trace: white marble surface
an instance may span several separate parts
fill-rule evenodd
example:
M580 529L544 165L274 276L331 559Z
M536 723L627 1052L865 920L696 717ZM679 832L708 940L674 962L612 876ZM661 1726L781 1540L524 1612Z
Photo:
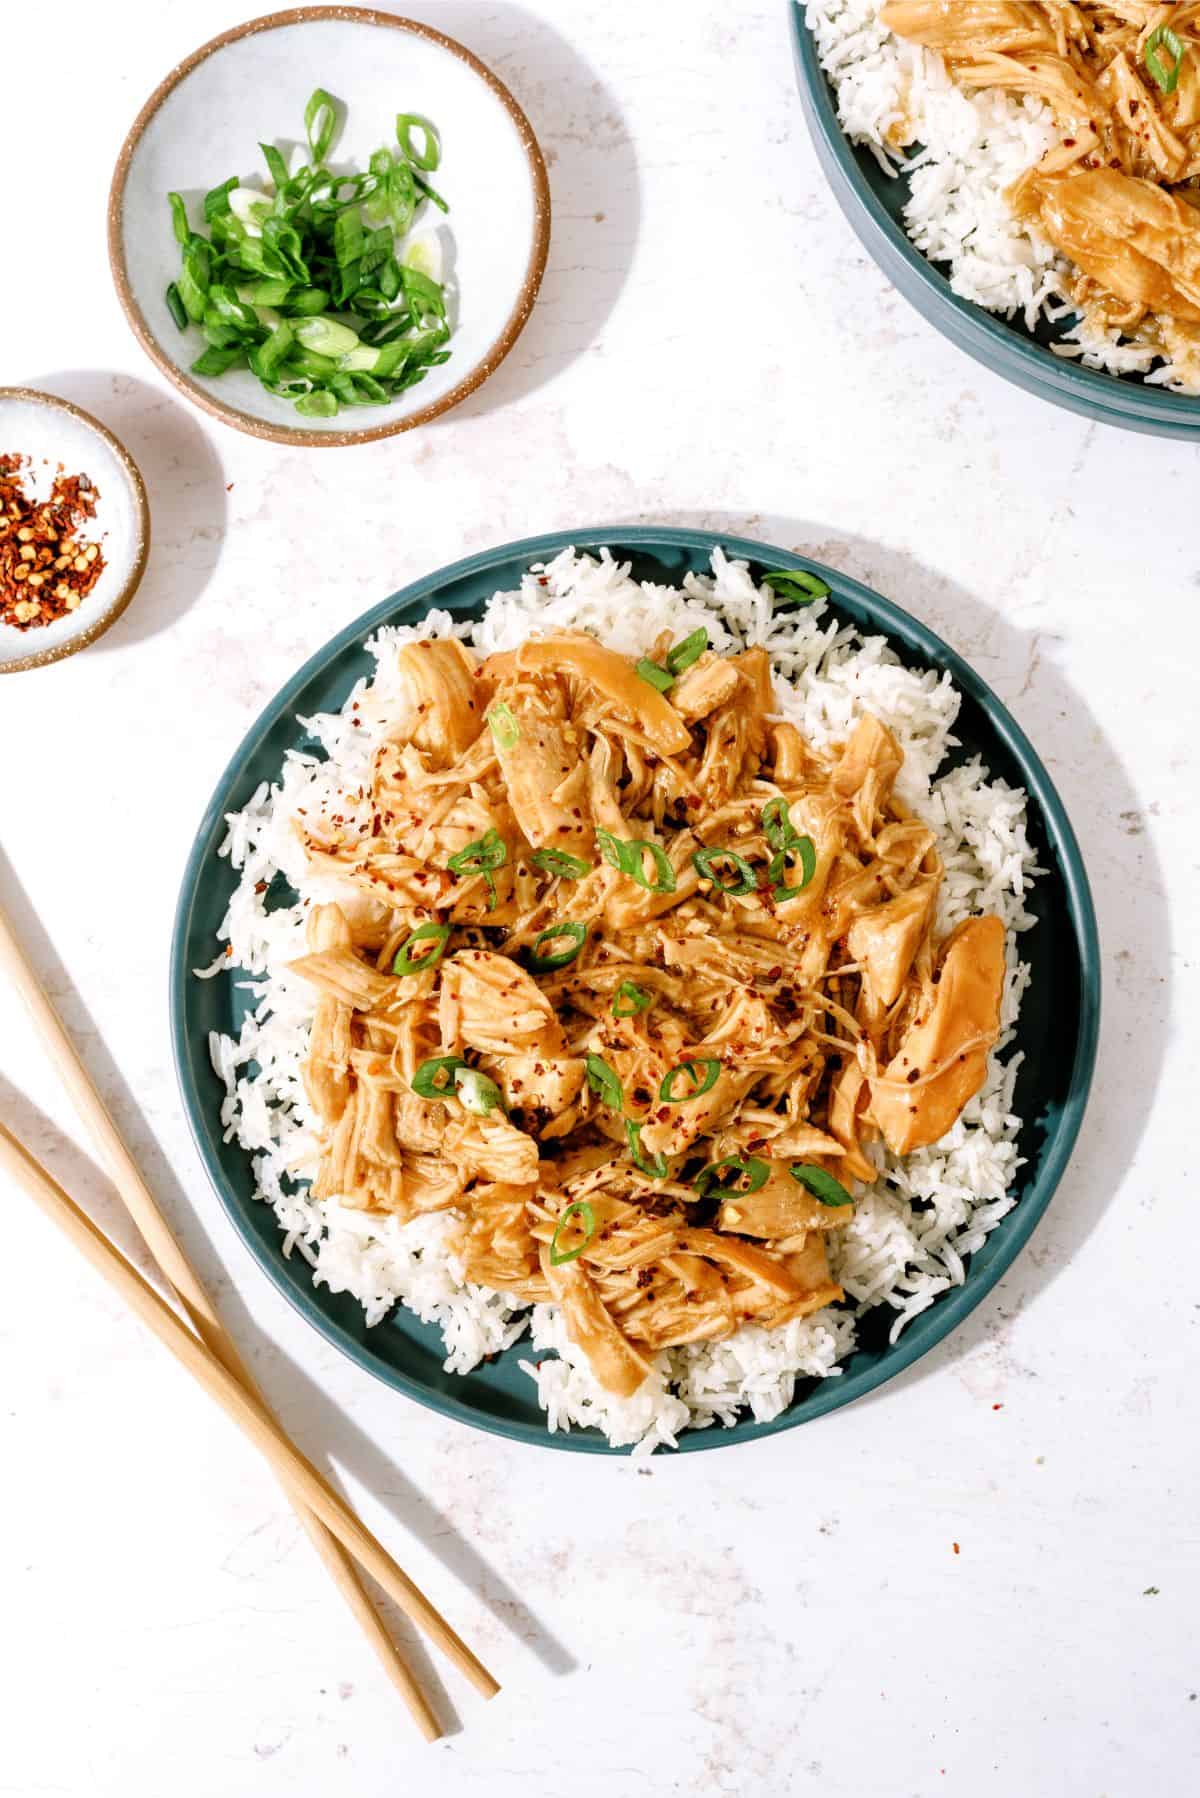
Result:
M421 1748L271 1482L250 1453L17 1193L6 1191L5 1276L0 1284L0 1793L141 1798L373 1798L430 1784L447 1798L717 1793L1125 1798L1196 1790L1200 1676L1192 1614L1197 1585L1195 1068L1195 670L1200 659L1197 449L1090 427L999 384L925 328L870 267L822 187L792 89L783 5L573 0L415 5L494 63L529 110L552 163L557 230L541 308L507 367L440 427L361 450L289 454L208 424L165 390L127 332L104 267L107 172L136 106L181 54L242 15L234 0L65 2L4 15L6 167L19 170L27 279L0 285L0 379L49 386L95 409L138 457L149 483L156 541L142 594L104 643L64 665L0 682L0 892L12 904L19 881L39 966L285 1422L312 1455L329 1456L357 1501L505 1681L490 1707L449 1678L460 1733ZM1011 705L1049 763L1081 832L1100 909L1108 990L1098 1086L1079 1152L1031 1250L955 1338L874 1399L768 1443L635 1467L514 1447L441 1421L359 1374L285 1309L231 1234L185 1136L170 1063L165 996L169 919L192 831L221 766L260 707L312 649L387 591L469 550L538 530L605 521L701 522L809 549L882 589L959 645ZM128 1236L23 1019L0 992L0 1109L118 1236Z

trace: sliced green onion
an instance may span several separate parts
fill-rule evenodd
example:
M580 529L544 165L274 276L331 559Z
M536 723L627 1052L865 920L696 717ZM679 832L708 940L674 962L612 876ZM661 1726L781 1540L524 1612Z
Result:
M462 1057L452 1055L428 1059L416 1069L411 1082L411 1089L420 1096L429 1099L446 1098L452 1096L456 1074L468 1065Z
M330 93L319 87L314 90L305 107L304 122L310 150L314 163L319 164L323 163L332 143L336 124L336 104Z
M448 203L420 174L414 171L413 177L416 188L446 215L450 209Z
M429 922L418 927L409 937L396 954L393 964L393 974L407 976L419 974L437 966L441 961L451 934L451 925ZM417 944L426 943L432 946L417 953Z
M345 270L359 261L363 253L364 233L361 216L357 208L352 206L337 214L334 226L334 254L339 270Z
M493 869L508 863L508 847L493 826L482 837L469 844L448 859L447 869L461 878L467 878L482 874L488 888L491 910L496 902L496 888Z
M190 366L190 372L206 377L215 377L223 374L233 367L244 365L247 359L245 350L239 346L235 345L228 347L208 347Z
M445 320L446 314L445 300L442 288L417 270L406 265L401 270L402 285L413 324L419 327L430 320L440 322Z
M192 234L184 201L178 192L169 192L167 196L171 212L174 235L181 247L186 247Z
M239 295L245 301L257 307L271 308L280 307L287 303L293 292L293 284L283 278L274 279L265 278L238 289Z
M423 172L434 172L440 163L440 142L435 128L429 121L417 114L398 114L396 120L396 135L401 148L410 163ZM419 154L411 138L414 127L424 135L423 150Z
M720 1060L713 1058L700 1058L682 1063L670 1069L663 1079L659 1092L659 1100L668 1104L686 1103L698 1098L711 1090L720 1076L722 1069ZM685 1074L693 1084L692 1089L677 1096L673 1091L678 1079Z
M704 1169L698 1177L698 1186L702 1196L726 1200L757 1191L767 1182L770 1170L766 1162L753 1156L742 1158L730 1155ZM728 1178L730 1172L735 1179L746 1181L742 1186L730 1185Z
M504 1110L502 1094L498 1085L490 1076L480 1070L463 1066L454 1071L453 1080L455 1094L467 1111L479 1116L488 1116L495 1110Z
M277 378L281 364L294 346L294 332L286 320L281 319L267 339L250 352L249 361L253 372L262 380L269 382Z
M616 990L611 1007L613 1016L620 1018L632 1017L650 1008L653 1003L653 995L637 985L629 978L623 980Z
M626 1120L625 1128L632 1160L639 1170L656 1180L662 1180L669 1177L671 1167L665 1157L660 1153L649 1160L641 1145L641 1135L642 1125L634 1120Z
M239 187L240 183L238 176L232 176L223 183L206 194L203 203L203 212L206 223L210 224L230 211L230 193Z
M853 1204L852 1196L836 1178L820 1167L803 1165L792 1165L789 1169L792 1178L807 1189L822 1205L832 1208Z
M690 634L668 650L665 660L666 667L672 675L678 675L694 664L705 652L709 646L708 631L702 627Z
M272 182L279 194L286 188L288 181L288 172L286 163L282 155L275 146L260 142L260 147Z
M582 878L591 871L591 864L583 859L555 849L541 849L531 853L530 862L540 870L552 876L574 880Z
M295 326L296 337L305 348L317 354L338 357L348 354L358 346L360 340L356 332L332 319L324 315L303 319Z
M568 1205L560 1215L550 1245L549 1260L551 1266L557 1267L575 1260L588 1247L596 1232L596 1220L593 1208L587 1200L577 1200ZM569 1220L577 1216L582 1220L585 1232L583 1239L575 1249L560 1251L558 1246L560 1237Z
M806 605L829 595L831 590L827 583L805 570L769 571L762 576L762 582L770 588L777 601L777 609Z
M165 293L166 304L177 327L181 331L186 329L189 322L188 314L176 283L172 282L168 286Z
M587 1083L612 1110L622 1111L624 1106L624 1095L621 1083L614 1070L600 1057L594 1054L588 1054L586 1058Z
M239 299L234 289L223 283L213 282L208 290L204 322L220 322L236 326L240 332L256 332L260 326L256 310Z
M520 737L520 730L516 718L508 705L503 702L497 702L487 711L486 718L497 747L506 751L514 748Z
M193 234L184 247L178 290L189 317L194 323L200 323L204 317L212 268L212 256L210 247L204 238Z
M289 314L304 317L319 314L329 306L331 297L329 290L319 287L306 287L291 292L286 302L286 308Z
M539 973L553 971L569 965L578 955L587 939L588 932L586 924L569 921L550 925L535 938L529 953L529 965L532 971ZM564 938L569 939L571 944L569 948L547 954L540 953L540 947L543 943Z
M674 684L674 675L644 656L635 663L635 671L640 678L660 693L665 692Z
M322 390L317 390L299 397L295 403L295 409L301 416L322 417L331 417L336 415L339 409L337 399L333 393Z
M1169 26L1160 25L1151 34L1146 44L1144 56L1146 67L1159 88L1166 95L1172 95L1176 90L1186 46ZM1165 49L1173 59L1169 67L1159 53L1160 48Z
M772 859L768 868L768 878L771 884L772 893L777 903L782 903L806 889L813 879L817 864L816 848L811 837L804 835L795 838L786 849L781 849ZM798 885L790 886L786 884L788 858L794 855L799 857L801 878Z
M773 849L782 850L799 840L799 834L791 824L788 803L783 797L775 797L764 806L761 816L761 824L768 842Z
M416 113L397 115L401 151L385 146L375 151L365 172L337 174L325 166L342 120L342 105L325 88L315 88L303 111L311 160L290 173L284 153L273 144L260 143L273 193L230 176L203 196L205 235L192 231L183 195L168 195L173 233L180 247L181 270L164 297L175 326L199 325L209 346L193 366L209 377L247 364L266 390L292 402L303 417L332 418L345 406L380 405L391 401L448 359L450 333L437 239L421 254L404 245L424 199L448 209L420 171L438 167L442 150L436 127ZM270 306L305 325L275 336L280 319L252 311ZM327 368L304 359L324 358Z
M647 890L659 893L671 893L676 890L677 882L675 872L662 846L646 840L622 839L603 829L596 829L597 843L606 862ZM643 858L647 852L655 864L655 877L653 881L646 875Z
M752 866L743 857L728 849L710 848L696 851L692 858L693 864L701 877L707 879L719 890L729 896L741 896L757 890L757 876ZM732 863L736 872L731 880L723 880L715 869L715 864L723 861Z

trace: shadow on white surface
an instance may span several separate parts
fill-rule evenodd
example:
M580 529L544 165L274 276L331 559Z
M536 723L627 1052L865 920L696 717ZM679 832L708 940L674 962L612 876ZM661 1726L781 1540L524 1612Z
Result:
M165 390L126 374L96 370L60 370L32 377L27 385L73 401L108 427L130 453L145 481L150 511L150 555L142 582L126 612L89 653L123 648L171 627L203 593L217 565L225 533L226 491L221 464L201 425L185 404Z
M965 589L903 552L864 537L777 514L671 510L630 520L639 525L672 525L762 540L833 565L897 603L952 644L996 691L1027 732L1051 774L1080 842L1098 916L1104 979L1099 1052L1091 1097L1077 1146L1057 1192L1029 1245L987 1299L945 1340L858 1404L873 1403L961 1361L982 1343L1003 1336L1011 1319L1068 1270L1133 1168L1151 1115L1169 1039L1171 992L1170 918L1162 872L1145 820L1152 807L1142 798L1098 719L1054 662L1053 640L1020 627Z
M404 1530L411 1534L500 1622L506 1632L523 1644L552 1676L563 1677L576 1671L579 1663L461 1531L408 1478L381 1445L366 1433L277 1343L272 1346L269 1366L256 1371L273 1406L303 1419L305 1433L320 1441L324 1452L374 1496ZM254 1334L254 1325L237 1291L222 1297L222 1313L239 1341ZM459 1432L467 1426L448 1422L445 1427ZM412 1402L396 1394L398 1405Z
M451 1521L278 1345L265 1343L173 1170L139 1110L4 853L0 849L0 903L175 1234L276 1415L288 1414L287 1428L299 1448L337 1485L329 1459L336 1461L375 1496L397 1522L556 1677L573 1672L577 1663L472 1543L458 1533ZM29 1100L0 1075L0 1116L116 1245L169 1301L171 1297L110 1180ZM372 1589L390 1629L401 1643L448 1736L462 1728L422 1637L391 1602Z
M427 21L464 44L499 76L526 112L545 157L551 190L552 224L549 257L540 297L515 348L479 391L433 427L500 409L551 381L596 341L624 286L638 239L641 210L640 181L632 138L614 94L563 36L521 6L506 4L475 5L466 0L407 5L406 14Z

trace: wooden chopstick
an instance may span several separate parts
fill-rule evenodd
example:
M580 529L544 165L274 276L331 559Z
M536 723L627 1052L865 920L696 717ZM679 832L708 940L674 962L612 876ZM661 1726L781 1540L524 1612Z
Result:
M258 1408L266 1424L279 1430L204 1288L171 1231L148 1186L101 1099L63 1025L46 996L4 912L0 906L0 964L22 998L77 1111L95 1141L130 1216L204 1346ZM400 1652L386 1630L344 1546L294 1490L290 1493L298 1516L388 1674L401 1693L427 1741L442 1733ZM486 1669L464 1648L463 1670L486 1698L500 1688Z
M216 1401L326 1526L406 1613L480 1690L490 1697L499 1687L464 1643L316 1469L300 1453L257 1399L251 1396L6 1127L0 1123L0 1167L8 1171L167 1348ZM414 1684L416 1707L427 1709Z

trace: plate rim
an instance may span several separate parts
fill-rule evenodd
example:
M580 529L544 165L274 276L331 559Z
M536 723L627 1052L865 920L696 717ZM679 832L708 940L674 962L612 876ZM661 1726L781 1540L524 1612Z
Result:
M1009 1226L990 1266L938 1297L890 1350L886 1370L873 1367L822 1380L797 1413L790 1406L768 1423L742 1417L735 1427L681 1431L677 1452L701 1452L774 1436L845 1406L891 1382L949 1337L1009 1271L1044 1215L1065 1173L1086 1112L1097 1056L1102 992L1099 933L1087 872L1075 833L1053 781L1025 732L983 678L942 638L894 602L840 571L798 552L728 533L617 524L529 536L468 556L410 582L342 628L307 660L260 711L220 775L189 851L176 907L169 962L171 1043L176 1079L192 1140L224 1213L259 1268L290 1305L358 1367L440 1415L512 1441L570 1452L629 1455L630 1448L613 1448L593 1429L551 1432L547 1426L482 1415L457 1395L432 1390L401 1370L387 1366L323 1312L309 1284L292 1281L282 1256L268 1252L252 1229L242 1203L229 1189L209 1142L212 1120L189 1080L190 1059L186 1012L192 974L185 955L189 928L205 864L214 855L229 792L282 715L295 715L295 701L311 677L404 609L423 599L431 610L444 586L514 560L542 561L564 550L680 548L708 554L718 546L732 559L813 570L877 621L880 633L917 647L933 666L948 668L956 686L983 706L997 735L1020 765L1027 792L1035 799L1057 864L1080 969L1081 997L1070 1080L1059 1121L1033 1188L1002 1222Z
M1071 359L1060 358L1030 337L1016 332L1010 322L953 292L943 271L919 250L879 200L859 169L856 150L839 121L831 84L817 57L815 37L806 22L804 0L790 0L789 8L795 67L804 112L826 180L853 230L891 284L934 329L983 366L1040 397L1112 426L1195 441L1200 434L1200 395L1177 394L1161 387L1129 383ZM917 288L931 300L928 312L915 298Z
M106 231L108 262L120 306L141 347L172 385L211 417L256 438L294 447L335 448L380 441L433 421L472 395L497 369L515 345L535 306L547 265L551 233L552 203L547 166L530 120L507 86L474 52L433 25L372 8L348 5L310 5L269 13L233 26L209 39L172 68L140 108L119 150L109 188ZM399 419L357 430L313 431L259 418L215 396L179 368L161 347L130 287L125 255L124 202L129 169L146 128L167 98L204 60L244 37L322 19L395 28L431 40L463 61L492 91L512 120L529 166L534 202L533 236L522 284L508 317L495 339L464 377L439 400Z

